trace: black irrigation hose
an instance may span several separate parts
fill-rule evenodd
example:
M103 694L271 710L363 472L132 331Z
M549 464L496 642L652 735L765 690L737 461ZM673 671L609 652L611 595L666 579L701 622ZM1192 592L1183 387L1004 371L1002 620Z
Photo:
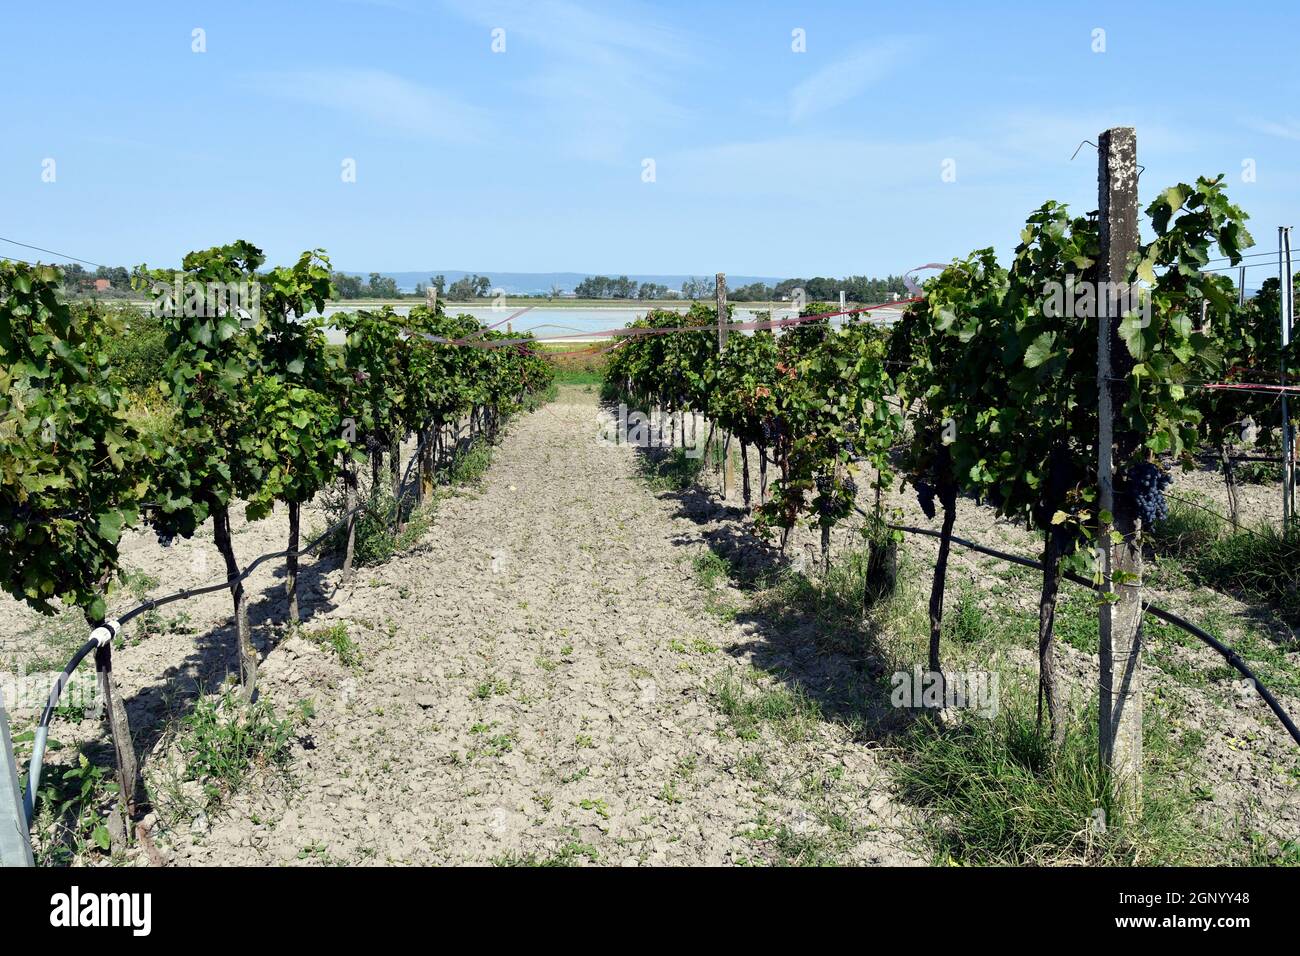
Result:
M1228 460L1235 462L1283 463L1286 459L1280 456L1242 455L1229 455ZM1222 456L1210 453L1194 455L1195 460L1216 464L1223 462Z
M47 701L37 727L48 727L62 690L69 682L72 674L86 657L100 646L99 640L92 638L85 643L72 657L61 673Z
M1159 619L1184 630L1216 651L1234 668L1253 683L1255 688L1296 742L1300 745L1300 730L1276 699L1236 652L1199 627L1183 618L1156 605L1144 602L1142 609ZM1006 561L1041 571L1042 564L1027 558L998 551L953 535L949 540L966 548ZM936 538L942 538L941 532L917 527L886 524L893 530ZM1100 591L1099 585L1067 570L1063 575L1065 579L1094 591ZM856 510L869 517L860 509Z
M116 631L108 627L96 628L91 637L70 660L54 684L34 732L27 782L23 795L23 813L29 829L34 819L34 811L47 742L50 721L63 689L69 681L73 672L90 653L101 647L101 641L98 634L102 629L110 642Z

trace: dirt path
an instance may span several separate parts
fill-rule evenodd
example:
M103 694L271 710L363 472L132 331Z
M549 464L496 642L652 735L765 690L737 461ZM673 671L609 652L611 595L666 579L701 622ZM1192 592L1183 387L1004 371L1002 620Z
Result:
M263 667L263 691L282 713L310 698L315 712L293 757L293 788L255 786L235 796L227 813L174 838L168 857L182 864L329 862L485 863L512 860L633 864L726 864L802 858L862 863L911 862L876 754L836 725L806 718L804 698L755 673L747 661L760 652L752 627L714 613L691 568L711 525L637 479L632 450L598 443L593 396L569 391L558 401L517 423L501 445L481 490L444 500L420 550L381 567L363 570L352 588L321 607L308 629L343 621L364 655L360 667L344 668L323 649L297 636L277 647Z

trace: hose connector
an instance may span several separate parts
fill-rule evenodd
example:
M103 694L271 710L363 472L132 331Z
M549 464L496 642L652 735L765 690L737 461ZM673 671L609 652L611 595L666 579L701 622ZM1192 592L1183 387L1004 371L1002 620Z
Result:
M93 630L90 635L90 639L95 641L99 647L103 647L109 644L117 636L121 629L119 621L115 620L111 620Z

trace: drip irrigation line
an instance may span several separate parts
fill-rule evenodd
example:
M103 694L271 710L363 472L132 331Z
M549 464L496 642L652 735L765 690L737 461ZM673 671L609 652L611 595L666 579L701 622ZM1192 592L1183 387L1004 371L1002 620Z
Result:
M1235 669L1252 682L1256 690L1298 745L1300 745L1300 729L1269 690L1235 651L1201 628L1182 617L1151 603L1143 602L1143 611L1194 636L1217 652ZM968 549L1029 568L1043 571L1043 565L1036 561L983 546L955 535L949 535L950 541ZM942 533L930 529L885 523L889 529L936 538L942 538ZM1065 579L1096 592L1100 592L1100 586L1073 572L1065 571L1061 574ZM865 517L872 517L855 505L856 510Z
M1251 253L1242 253L1238 255L1238 260L1250 259L1264 257L1272 257L1275 261L1280 253L1276 250ZM1217 262L1231 262L1233 257L1225 256L1211 258L1206 260L1206 264Z
M108 635L109 642L117 632L108 626L103 626L93 631L90 639L74 654L57 679L43 710L42 715L33 735L32 752L29 762L27 786L23 795L23 806L26 823L29 829L34 821L34 810L48 738L49 725L62 690L68 683L72 674L87 656L101 647L103 643L98 635L101 631Z
M1285 459L1280 456L1236 455L1228 455L1229 461L1238 462L1282 463ZM1209 463L1221 463L1222 456L1211 453L1203 453L1192 456L1197 459Z
M1241 262L1236 265L1231 265L1209 268L1202 268L1197 270L1202 273L1228 273L1236 271L1242 268L1255 268L1259 267L1270 268L1276 268L1276 260L1278 253L1274 252L1267 254L1273 257L1273 261Z
M1300 392L1300 386L1286 386L1267 383L1200 382L1173 382L1163 383L1165 387L1179 387L1189 389L1253 392L1272 394L1276 396ZM1106 380L1113 384L1131 384L1132 380L1128 378L1116 376L1110 376Z
M1300 392L1300 386L1290 386L1255 383L1212 383L1200 385L1189 385L1184 387L1199 388L1209 390L1241 391L1252 392L1262 392L1281 395Z
M1167 500L1178 502L1193 507L1197 508L1217 518L1226 524L1232 524L1231 519L1204 505L1193 500L1170 494L1166 492L1164 496ZM1238 525L1236 529L1240 531L1244 531L1258 537L1263 537L1258 532L1250 528Z

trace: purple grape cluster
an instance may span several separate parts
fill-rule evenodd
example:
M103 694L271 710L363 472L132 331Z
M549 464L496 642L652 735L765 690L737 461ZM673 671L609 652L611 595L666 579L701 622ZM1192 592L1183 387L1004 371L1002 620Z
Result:
M923 512L928 519L933 519L936 513L935 502L935 497L936 493L934 487L924 481L915 483L918 502Z
M1144 527L1151 527L1169 517L1164 491L1172 482L1172 476L1151 462L1143 462L1133 466L1128 470L1125 481L1125 487L1137 515L1141 520Z

